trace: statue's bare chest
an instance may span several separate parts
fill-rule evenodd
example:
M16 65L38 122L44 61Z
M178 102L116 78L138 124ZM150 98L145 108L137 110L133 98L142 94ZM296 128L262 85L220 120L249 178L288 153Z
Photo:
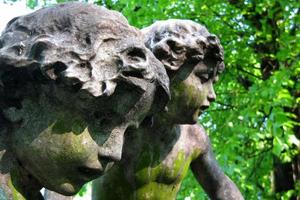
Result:
M117 164L106 174L99 180L98 185L99 190L104 199L122 199L125 195L127 199L136 199L140 200L151 199L158 199L167 200L175 199L181 183L185 176L192 161L200 155L205 149L205 135L197 132L194 126L189 125L185 126L178 126L175 132L171 132L166 135L153 129L145 130L141 129L133 134L127 134L125 140L123 155L121 162ZM123 185L120 187L120 182Z
M155 155L150 152L143 152L139 161L135 167L134 173L134 177L136 184L140 186L146 184L153 182L170 185L171 184L175 184L179 183L183 179L186 174L192 159L192 155L186 155L183 149L182 151L178 151L172 155L168 155L164 160L160 160L158 155Z
M126 163L128 169L127 173L128 177L134 184L137 188L150 183L157 183L169 185L177 185L182 181L186 174L192 160L200 154L201 150L201 141L192 135L196 133L187 134L185 130L181 128L180 131L170 137L164 137L164 135L158 135L152 134L145 137L140 142L135 151L136 152Z

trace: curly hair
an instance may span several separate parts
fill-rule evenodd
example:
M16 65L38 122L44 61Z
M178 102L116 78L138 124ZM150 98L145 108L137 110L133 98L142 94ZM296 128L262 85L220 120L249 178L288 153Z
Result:
M105 8L89 4L77 3L67 3L48 8L44 8L31 14L15 18L8 23L0 38L0 109L4 109L10 107L19 107L23 98L27 96L34 95L40 90L41 85L50 84L62 84L66 86L74 92L85 91L90 95L97 97L104 97L111 96L114 92L119 80L125 81L128 84L135 85L141 88L141 81L137 81L133 78L138 78L151 82L156 81L158 86L162 87L165 94L168 95L168 78L164 71L163 67L159 68L155 66L144 63L141 61L154 62L145 56L147 49L143 46L138 45L143 44L141 32L129 25L124 16L117 12L108 10ZM107 53L106 57L98 54L99 50ZM113 59L116 64L114 65L110 63L109 59ZM125 62L123 58L124 51L127 57ZM116 42L114 46L108 45L112 42ZM120 40L127 40L126 44ZM113 55L111 51L117 52ZM135 60L139 64L134 64Z
M202 60L212 59L218 62L215 66L217 72L220 73L224 70L224 53L223 48L218 38L214 35L209 33L207 29L203 26L197 23L190 20L168 19L170 20L158 21L150 26L141 30L144 34L146 46L152 51L159 60L163 62L167 71L176 71L182 66L180 61L188 60L189 59L193 59L197 61Z

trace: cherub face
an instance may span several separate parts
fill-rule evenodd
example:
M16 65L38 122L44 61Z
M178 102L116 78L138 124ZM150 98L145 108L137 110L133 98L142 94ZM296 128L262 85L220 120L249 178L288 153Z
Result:
M113 162L121 159L124 133L127 127L138 125L151 107L154 99L155 84L143 78L143 71L130 74L132 70L124 70L118 86L114 89L114 94L103 100L97 97L95 93L109 91L114 86L107 83L104 89L94 90L93 84L95 84L97 76L91 82L88 89L84 88L80 90L75 94L71 92L74 88L66 85L76 85L75 72L80 73L82 79L91 74L98 73L97 69L91 68L75 69L63 72L61 83L56 86L44 86L45 93L36 99L23 100L21 110L11 109L5 113L14 121L20 121L19 128L12 133L12 139L13 149L20 164L35 179L44 187L66 195L72 195L79 191L82 185L100 176L112 166ZM133 42L129 46L125 45L119 48L107 50L105 46L121 45L123 41L110 41L118 44L104 44L98 51L101 57L110 56L109 68L125 67L138 67L138 65L156 65L156 67L162 67L149 50L146 49L143 43ZM135 85L141 84L141 88L129 85L124 81L136 81ZM95 61L101 68L101 62L98 63L96 55ZM119 58L122 62L121 66L116 65L120 65Z
M215 100L216 96L214 91L213 84L218 80L218 76L211 71L210 70L211 68L201 61L193 69L187 76L184 71L184 70L175 75L173 80L174 80L171 84L171 91L172 99L168 104L169 112L173 119L175 118L176 123L196 123L201 112L210 106L210 103Z
M219 69L224 69L223 56L223 50L216 36L212 35L202 26L189 20L168 20L157 22L150 26L142 30L145 35L146 46L151 49L154 54L164 65L170 78L171 93L172 99L167 105L169 117L176 123L193 123L197 122L199 114L210 105L210 102L215 100L216 96L213 88L213 84L218 78Z

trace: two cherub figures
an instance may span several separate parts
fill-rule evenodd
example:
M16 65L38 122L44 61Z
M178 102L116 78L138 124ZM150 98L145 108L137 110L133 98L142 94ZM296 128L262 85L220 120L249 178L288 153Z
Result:
M212 86L224 68L223 49L217 37L209 33L205 27L189 20L175 20L159 21L146 28L139 30L129 25L127 21L120 13L93 5L80 3L67 3L48 8L41 9L31 14L15 18L8 23L0 38L0 173L1 189L8 199L23 197L30 200L43 199L40 191L43 187L64 195L73 195L87 182L98 178L93 185L93 199L175 199L181 183L190 166L201 185L212 199L242 199L240 192L232 181L222 172L213 156L209 140L203 128L197 124L199 115L216 97Z

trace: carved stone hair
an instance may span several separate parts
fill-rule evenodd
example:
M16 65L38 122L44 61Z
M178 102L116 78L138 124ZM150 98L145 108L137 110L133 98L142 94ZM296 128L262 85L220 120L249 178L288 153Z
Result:
M223 48L220 43L219 39L214 35L209 33L207 29L203 26L195 22L188 20L169 19L164 21L158 21L146 28L142 29L145 39L145 44L165 66L168 71L176 71L186 62L197 62L200 60L207 60L211 59L217 61L216 65L214 65L218 73L222 72L224 69L224 55Z
M18 107L24 97L29 96L39 90L41 85L54 85L61 84L69 88L75 93L84 90L90 95L96 97L109 96L113 94L117 85L120 80L128 84L134 85L142 89L141 83L135 79L149 80L155 81L163 90L166 95L168 95L168 78L164 70L152 64L154 56L149 59L147 50L151 53L143 44L143 38L140 31L130 26L125 18L117 12L108 10L105 8L89 4L74 3L72 4L61 4L57 6L39 10L31 14L15 18L9 22L6 28L0 38L0 109L11 107ZM106 56L96 54L100 49L105 52L115 51L115 54ZM111 62L118 63L117 65L111 67ZM125 39L126 42L117 42ZM109 44L114 41L114 46Z

